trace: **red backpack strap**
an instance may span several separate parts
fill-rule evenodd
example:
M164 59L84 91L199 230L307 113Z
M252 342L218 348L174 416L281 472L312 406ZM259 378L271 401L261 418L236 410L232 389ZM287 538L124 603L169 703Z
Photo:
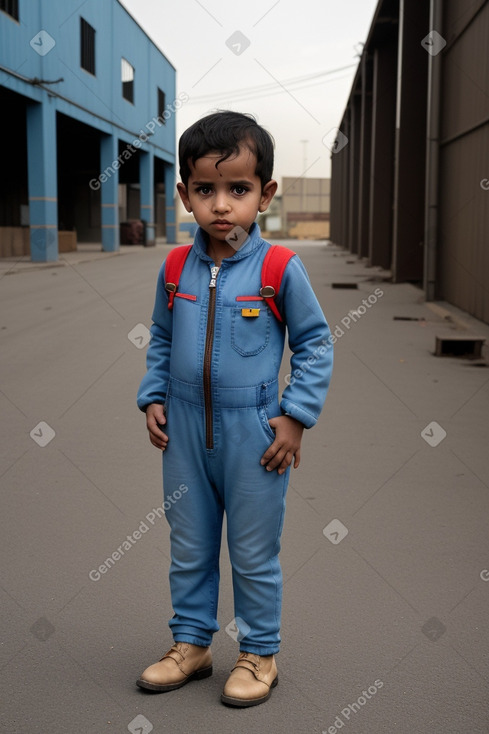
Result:
M262 266L260 295L265 298L272 311L278 320L282 323L283 319L275 302L275 298L279 293L284 272L289 261L296 253L288 248L278 245L272 245L266 253Z
M172 249L168 254L165 263L165 289L168 293L168 307L171 311L173 307L174 297L177 290L182 270L188 255L193 245L183 245Z

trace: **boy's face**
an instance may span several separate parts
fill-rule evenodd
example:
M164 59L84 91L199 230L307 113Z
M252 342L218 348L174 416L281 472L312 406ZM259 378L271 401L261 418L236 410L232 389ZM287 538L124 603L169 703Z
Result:
M262 189L261 179L256 175L256 156L246 147L241 147L238 155L221 162L216 169L216 162L223 156L217 152L212 152L197 160L193 166L190 162L191 173L186 187L183 183L177 184L178 192L187 211L192 212L197 222L209 236L211 245L226 243L226 237L237 225L248 232L258 213L266 210L277 189L277 183L271 179Z

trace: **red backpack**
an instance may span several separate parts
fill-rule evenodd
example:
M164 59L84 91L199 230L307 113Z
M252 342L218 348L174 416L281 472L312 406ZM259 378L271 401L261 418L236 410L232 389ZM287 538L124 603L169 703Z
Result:
M275 302L275 297L279 293L282 279L285 269L289 261L296 253L289 249L279 245L272 245L266 253L262 266L260 295L256 299L264 299L277 319L282 323L283 319ZM169 295L168 300L168 308L172 310L175 295L191 300L196 300L196 296L177 292L181 273L192 245L183 245L172 249L167 256L165 264L165 288ZM250 300L250 296L238 297L239 300Z

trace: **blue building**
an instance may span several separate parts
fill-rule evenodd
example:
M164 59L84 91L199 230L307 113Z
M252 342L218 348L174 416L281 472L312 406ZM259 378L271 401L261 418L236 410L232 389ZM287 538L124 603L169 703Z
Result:
M101 242L105 252L119 249L120 222L134 219L144 221L148 245L158 236L166 236L168 242L176 241L173 197L175 178L175 113L187 99L186 95L175 96L175 69L117 0L36 0L0 0L0 137L2 144L0 187L0 256L31 254L32 261L52 261L58 259L58 241Z

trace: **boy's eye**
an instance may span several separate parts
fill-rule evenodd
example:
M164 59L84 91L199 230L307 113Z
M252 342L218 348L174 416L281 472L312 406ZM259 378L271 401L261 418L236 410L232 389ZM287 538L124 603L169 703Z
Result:
M208 195L212 191L211 187L206 185L202 185L197 188L196 191L204 195Z
M247 192L248 190L249 189L245 186L241 185L237 185L233 186L232 190L236 195L241 196Z

